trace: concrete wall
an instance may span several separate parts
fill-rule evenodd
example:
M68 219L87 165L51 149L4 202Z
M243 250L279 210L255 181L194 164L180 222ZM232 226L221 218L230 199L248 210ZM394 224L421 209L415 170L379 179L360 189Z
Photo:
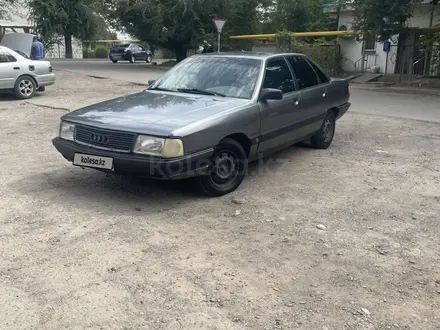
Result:
M418 27L420 28L429 27L430 15L430 11L432 7L432 6L428 4L423 4L425 5L417 5L413 13L413 17L411 17L408 21L408 26L411 27ZM436 8L434 15L433 24L434 25L435 25L440 22L440 6L439 4Z
M342 60L342 67L344 71L355 71L354 63L362 57L362 42L358 41L354 38L340 38L339 42L341 46ZM412 18L409 19L408 23L409 27L429 27L430 11L431 6L428 4L421 4L416 6ZM383 43L376 42L376 64L380 69L380 73L385 73L386 61L387 54L383 50ZM390 49L387 72L392 75L395 71L397 52L397 37L394 37L392 41L392 45ZM343 25L347 26L348 30L352 29L354 21L354 16L352 11L346 11L341 13L339 22L339 26ZM434 25L440 21L440 4L436 9L433 22Z
M14 26L27 26L31 27L32 23L27 19L29 12L23 0L18 0L17 6L11 7L9 11L8 19L0 20L0 26L6 27L6 33L10 33L15 32L9 27ZM58 44L50 49L46 49L46 57L50 59L51 58L65 58L65 53L64 42L63 38L58 38ZM76 39L72 39L73 57L81 60L83 58L82 45L80 41ZM15 28L16 32L24 32L28 33L28 31L24 31L22 28ZM31 30L30 33L34 33Z

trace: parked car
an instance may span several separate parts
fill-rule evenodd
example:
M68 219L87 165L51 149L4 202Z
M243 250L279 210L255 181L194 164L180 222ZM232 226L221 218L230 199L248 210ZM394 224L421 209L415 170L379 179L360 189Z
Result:
M141 92L85 107L65 115L61 119L59 134L53 141L54 146L69 161L78 166L87 167L109 172L164 179L178 179L194 177L203 191L212 196L220 196L234 191L241 183L245 175L248 162L309 138L313 146L319 149L325 149L329 147L334 137L336 122L349 108L349 83L343 79L332 79L316 64L307 57L300 54L264 54L240 52L223 54L213 53L193 56L181 62L145 90Z
M124 44L120 44L110 49L109 57L112 62L116 63L119 61L128 61L131 63L138 61L146 61L147 63L151 63L153 59L153 54L149 46L146 48L141 45L132 43L128 43Z
M0 45L0 91L12 92L15 97L19 99L28 99L33 97L37 91L44 91L46 86L53 85L55 82L55 75L52 71L52 67L49 61L33 61L6 47Z

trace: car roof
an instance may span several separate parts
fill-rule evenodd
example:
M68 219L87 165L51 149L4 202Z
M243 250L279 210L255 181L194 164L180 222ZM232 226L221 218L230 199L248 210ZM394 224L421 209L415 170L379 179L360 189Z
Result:
M197 55L198 56L207 56L224 57L245 58L260 59L264 60L280 56L305 56L304 54L296 53L282 53L258 52L238 51L236 52L231 52L209 53L205 53Z

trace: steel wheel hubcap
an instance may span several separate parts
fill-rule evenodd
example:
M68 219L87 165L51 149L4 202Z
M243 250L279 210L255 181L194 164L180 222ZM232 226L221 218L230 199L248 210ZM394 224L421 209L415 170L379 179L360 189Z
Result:
M28 96L32 94L34 89L33 83L29 80L25 79L20 82L19 87L20 93L25 96Z
M323 129L323 133L324 141L327 143L332 139L333 135L333 123L330 118L327 118L324 123Z
M233 181L236 177L238 173L237 168L238 170L237 160L232 154L225 152L217 155L215 159L211 174L211 177L214 182L219 185L226 185Z

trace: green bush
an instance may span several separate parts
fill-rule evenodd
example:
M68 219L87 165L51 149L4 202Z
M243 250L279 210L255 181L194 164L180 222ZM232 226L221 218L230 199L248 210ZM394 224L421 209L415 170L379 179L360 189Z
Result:
M83 58L95 58L95 54L94 50L88 49L83 49Z
M171 59L175 58L175 57L172 51L162 48L157 48L155 51L154 58L159 59Z
M103 46L97 46L94 51L96 59L97 58L106 58L108 57L109 49L107 47Z

